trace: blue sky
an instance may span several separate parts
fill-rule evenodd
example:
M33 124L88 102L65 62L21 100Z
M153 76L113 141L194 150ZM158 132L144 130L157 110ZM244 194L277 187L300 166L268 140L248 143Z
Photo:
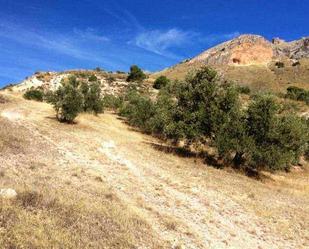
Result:
M192 57L204 50L216 44L244 33L251 33L263 35L267 38L280 37L287 40L297 39L309 35L309 0L179 0L106 0L102 1L96 0L0 0L0 87L11 82L17 82L36 71L59 70L82 68L91 69L98 66L108 70L120 70L127 71L131 64L137 64L145 70L156 71L172 65L184 59Z

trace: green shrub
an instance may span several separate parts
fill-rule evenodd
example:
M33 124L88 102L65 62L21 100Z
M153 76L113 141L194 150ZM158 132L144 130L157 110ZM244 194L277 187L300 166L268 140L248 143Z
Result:
M136 91L131 91L125 96L125 100L119 111L119 115L126 117L129 123L133 126L139 127L142 130L149 133L151 132L151 127L150 122L151 116L152 118L155 113L155 108L153 102L147 97L141 95Z
M159 76L155 81L153 85L153 88L158 89L162 89L160 88L165 87L169 84L170 80L165 76Z
M68 82L62 82L62 85L53 93L48 97L48 101L53 105L56 112L56 116L59 121L62 122L72 123L74 120L83 109L83 95L79 89L79 83L74 76L71 76Z
M88 78L89 82L93 82L98 81L98 78L93 74Z
M106 94L103 98L104 107L108 108L117 109L121 107L123 103L123 98L121 97L109 94L107 96Z
M25 98L25 99L38 101L42 102L44 97L44 93L41 89L37 88L37 89L32 88L28 90L24 93L23 97Z
M308 139L308 129L304 121L300 118L294 115L286 116L279 116L279 107L271 96L260 96L251 103L248 109L247 128L249 136L254 140L254 145L250 152L250 166L257 169L264 169L273 171L283 169L288 170L292 164L297 162L300 156L305 150Z
M247 108L241 106L239 95L239 87L228 84L219 84L216 72L209 68L205 67L190 75L183 81L169 84L160 90L155 101L142 95L135 90L130 90L123 98L118 112L126 118L131 125L139 127L143 131L157 135L165 139L171 139L175 142L184 141L188 149L190 144L197 145L209 142L217 147L219 156L238 167L244 165L253 170L266 170L270 171L281 170L289 170L291 165L298 162L300 156L308 152L308 145L309 137L308 133L309 123L294 115L284 116L281 107L275 102L275 98L270 95L256 95Z
M127 78L127 81L130 82L134 81L137 82L142 82L145 78L146 80L146 76L142 70L136 65L132 65L130 68L130 72Z
M246 95L250 94L251 90L250 89L248 86L237 86L237 91L238 89L239 93L244 94L248 94Z
M197 71L196 74L188 76L185 81L179 82L174 87L173 91L175 92L173 97L177 100L175 106L172 110L171 117L171 123L166 126L165 133L166 137L172 139L176 142L184 139L189 144L197 140L201 140L206 136L210 136L212 129L212 123L211 114L216 92L218 87L217 80L217 75L215 71L206 67Z
M83 95L83 110L86 112L92 112L97 115L98 113L102 113L104 109L103 106L103 98L101 92L101 87L99 82L90 82L89 84L85 82L83 82L80 87L81 91Z
M298 87L292 86L290 87L288 87L287 90L286 98L289 98L294 100L303 101L309 104L309 91L306 90Z

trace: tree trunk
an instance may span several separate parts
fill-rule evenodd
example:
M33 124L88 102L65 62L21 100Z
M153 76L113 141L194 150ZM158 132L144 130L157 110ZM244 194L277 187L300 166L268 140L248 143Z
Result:
M236 153L233 159L233 163L236 168L239 168L243 161L243 157L242 159L244 153L240 152L236 152Z

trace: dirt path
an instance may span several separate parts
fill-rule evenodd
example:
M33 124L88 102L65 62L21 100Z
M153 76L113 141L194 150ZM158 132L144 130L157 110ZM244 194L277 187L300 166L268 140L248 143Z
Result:
M206 167L202 162L161 152L154 148L153 144L159 144L157 140L134 131L127 126L113 114L106 114L96 117L89 115L82 115L78 120L78 125L71 125L59 124L53 117L53 112L49 105L20 100L18 107L14 106L2 111L1 115L18 124L29 129L33 134L51 143L63 156L62 166L65 170L68 161L75 163L85 170L94 171L101 175L102 179L115 191L120 198L140 212L162 239L171 243L175 248L306 248L309 238L306 221L295 216L300 212L308 218L308 199L298 192L289 195L288 191L279 193L275 187L270 187L242 176ZM271 208L269 204L270 197L276 195ZM305 223L291 224L302 220ZM281 225L287 223L283 230ZM258 187L260 191L253 191Z

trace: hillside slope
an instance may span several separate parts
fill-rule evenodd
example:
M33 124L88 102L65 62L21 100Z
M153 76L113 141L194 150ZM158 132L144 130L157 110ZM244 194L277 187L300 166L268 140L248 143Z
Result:
M23 100L18 94L7 92L5 96L10 102L0 104L0 152L1 188L13 188L22 193L34 189L43 195L43 201L19 197L18 202L0 206L0 244L14 247L39 248L60 248L61 243L66 248L238 248L309 248L309 195L308 182L309 172L301 171L288 174L269 175L269 179L262 183L239 174L209 167L201 160L194 158L184 158L169 152L166 146L155 139L133 130L111 113L102 114L97 117L85 114L80 116L76 125L59 124L54 118L54 112L48 104ZM54 196L61 205L46 201ZM9 217L16 217L8 222Z
M226 80L234 81L239 84L250 86L253 90L258 90L280 92L284 92L289 85L293 85L309 89L309 38L304 38L296 41L286 42L277 38L270 42L261 36L255 35L243 35L218 45L203 52L199 55L193 58L166 69L153 75L154 78L160 75L164 75L172 79L183 79L187 73L200 67L206 65L213 67L221 73Z
M70 71L56 72L38 72L33 75L28 77L24 80L10 88L12 91L19 92L24 92L29 89L33 87L35 88L40 87L46 90L54 90L58 88L61 84L62 80L67 78L71 76L75 76L79 81L89 81L90 76L95 76L101 84L101 88L103 93L108 94L116 94L120 93L126 89L128 85L126 81L127 74L123 73L109 73L104 71L86 70L68 70Z

